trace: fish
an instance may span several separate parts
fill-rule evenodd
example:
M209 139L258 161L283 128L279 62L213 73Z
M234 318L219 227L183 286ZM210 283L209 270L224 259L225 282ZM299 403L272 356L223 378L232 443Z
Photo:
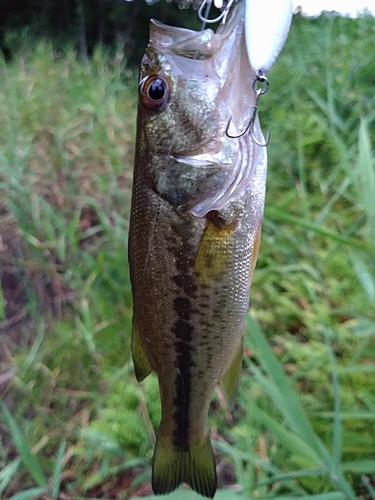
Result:
M128 250L133 299L132 353L136 378L140 382L154 370L158 378L161 403L161 417L152 462L152 487L155 494L166 494L184 482L201 495L212 498L217 488L215 459L207 421L211 398L216 385L220 383L230 406L234 403L240 377L243 353L243 326L249 307L249 293L259 247L264 205L267 164L267 148L259 146L264 140L258 118L254 113L257 96L252 84L257 78L247 56L244 27L245 4L238 0L215 32L208 28L198 32L184 28L168 26L154 20L150 21L150 40L140 65L137 128Z

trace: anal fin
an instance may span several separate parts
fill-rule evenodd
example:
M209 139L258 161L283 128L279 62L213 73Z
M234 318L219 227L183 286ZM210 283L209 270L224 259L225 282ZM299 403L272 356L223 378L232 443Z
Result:
M151 373L152 369L148 359L144 348L140 336L139 332L134 322L133 323L132 340L131 345L135 374L138 381L139 382L143 380Z
M227 400L229 406L231 409L234 405L239 384L241 372L243 355L243 345L242 341L239 345L221 379L221 385Z

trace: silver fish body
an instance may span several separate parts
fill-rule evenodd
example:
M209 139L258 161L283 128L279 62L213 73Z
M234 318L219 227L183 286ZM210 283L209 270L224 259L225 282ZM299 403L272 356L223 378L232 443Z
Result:
M184 482L203 495L213 498L216 488L215 464L207 424L207 417L211 395L220 380L230 402L234 399L241 367L243 325L248 309L250 284L257 256L264 205L266 170L266 151L254 142L250 133L238 138L231 138L226 133L228 122L233 132L246 128L256 99L252 86L256 74L248 64L243 29L243 4L239 3L225 24L215 34L210 30L199 32L165 26L152 20L150 42L141 64L136 153L129 239L129 258L133 297L133 328L132 349L136 375L142 381L153 369L158 377L161 397L162 415L154 454L152 483L155 493L168 493ZM261 127L256 119L253 135L262 143Z

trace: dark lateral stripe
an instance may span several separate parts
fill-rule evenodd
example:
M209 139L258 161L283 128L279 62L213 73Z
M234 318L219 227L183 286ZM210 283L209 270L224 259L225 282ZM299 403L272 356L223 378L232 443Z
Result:
M176 340L175 346L176 350L177 375L174 381L175 387L175 396L173 403L175 408L174 417L175 426L173 433L173 441L174 445L187 450L189 446L189 429L190 425L189 418L189 412L191 397L191 381L192 375L191 371L193 364L192 353L193 355L193 348L191 343L193 339L194 326L189 323L192 312L192 306L189 298L185 297L177 297L174 301L173 305L179 317L171 328Z
M191 383L192 373L191 369L193 365L192 356L193 347L184 340L178 340L176 343L177 365L178 371L174 381L176 394L173 402L175 409L174 415L173 416L175 424L173 432L173 444L178 447L182 448L186 450L189 448L189 429L190 427L189 412L191 400ZM186 329L182 335L185 336L187 332Z
M174 333L176 341L177 374L174 381L176 394L173 400L175 410L173 417L175 424L173 431L173 444L186 450L189 448L189 428L190 426L189 413L191 398L191 370L193 366L193 348L192 344L194 328L186 319L181 319L182 317L190 319L191 309L188 307L179 309L178 314L180 317L173 326L172 331ZM190 303L189 299L185 298L178 302L180 306L182 303L186 306Z
M190 428L189 413L191 402L191 386L194 349L192 344L194 333L194 327L191 321L193 314L197 312L191 299L195 298L197 287L193 279L194 257L194 249L190 241L191 235L189 230L192 223L188 219L180 224L172 224L171 228L180 243L171 250L175 259L176 274L171 278L179 289L179 294L174 298L172 306L177 317L171 330L174 340L176 357L175 366L177 373L174 380L175 392L173 403L175 410L173 416L174 421L173 444L178 447L188 451L189 445L189 432Z

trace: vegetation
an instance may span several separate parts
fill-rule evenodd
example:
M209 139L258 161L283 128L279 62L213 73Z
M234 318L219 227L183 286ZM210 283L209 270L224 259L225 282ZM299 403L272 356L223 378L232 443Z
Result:
M1 61L0 122L0 251L2 292L0 296L0 415L0 497L6 499L125 499L152 496L149 483L154 434L160 415L156 377L151 376L141 384L136 384L130 355L131 299L127 260L127 234L134 148L136 96L136 72L128 68L120 50L110 56L102 49L95 50L88 64L80 60L71 45L56 53L50 43L7 35L8 44L16 48L12 62ZM217 456L220 488L215 499L375 500L375 258L375 178L373 156L375 110L373 106L374 70L373 49L374 19L366 16L355 20L328 16L310 21L296 16L286 47L269 76L271 87L259 104L263 127L270 125L268 192L259 261L252 287L251 317L246 325L244 370L237 405L232 416L227 412L219 389L213 398L210 422ZM199 496L183 488L168 498L192 500Z
M9 44L4 33L10 30L21 30L34 36L46 36L54 42L55 48L63 48L67 41L74 43L83 58L88 59L97 44L104 44L111 48L116 41L124 47L129 54L133 62L137 62L142 55L144 47L148 40L148 23L150 18L155 18L167 24L182 26L199 27L198 17L195 11L201 0L65 0L58 2L54 0L33 0L26 2L22 0L2 0L0 20L0 49L9 60L12 56L13 45Z

